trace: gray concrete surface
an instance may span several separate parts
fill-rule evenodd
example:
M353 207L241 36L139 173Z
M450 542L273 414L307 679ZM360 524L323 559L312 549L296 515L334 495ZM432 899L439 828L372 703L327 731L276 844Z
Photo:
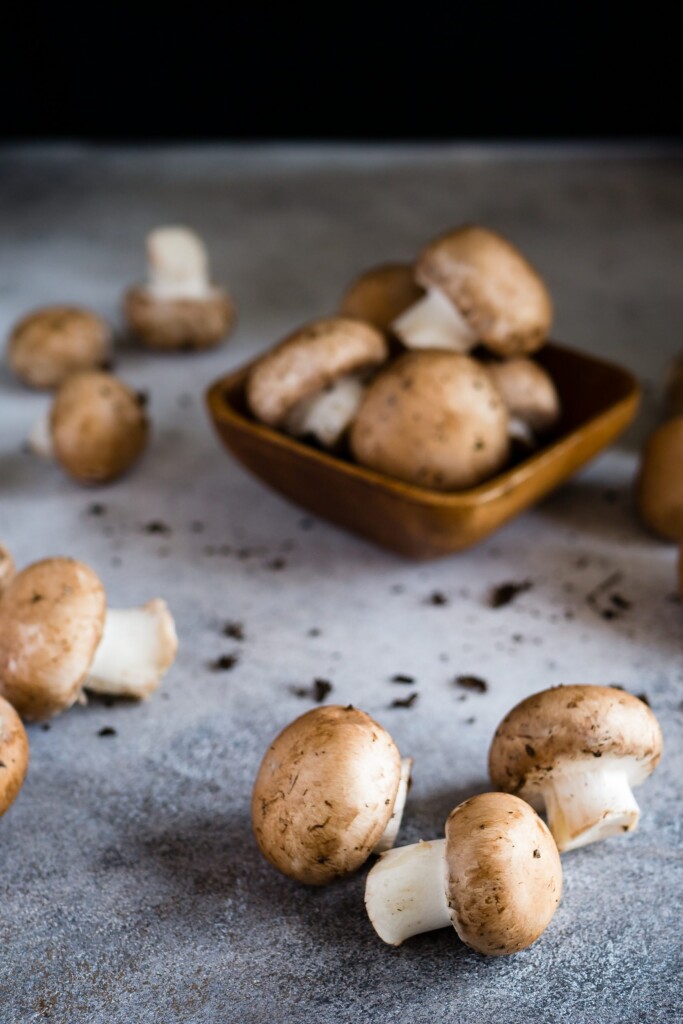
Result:
M47 400L0 376L0 537L23 563L57 552L83 557L102 574L113 606L164 595L177 615L182 651L161 692L143 706L88 704L30 732L32 763L25 790L0 825L0 1022L214 1023L223 1022L591 1022L681 1022L681 779L683 775L683 613L675 600L675 551L645 536L634 519L630 496L638 439L657 412L652 388L638 427L570 485L471 553L427 565L408 563L315 521L268 492L226 457L210 431L201 396L207 384L299 322L331 308L348 277L375 260L410 256L432 233L462 220L482 220L514 237L545 272L556 297L558 339L622 360L651 385L682 342L683 178L680 160L563 152L310 150L6 151L0 155L0 330L28 308L52 300L84 301L115 319L121 289L142 272L142 238L158 222L187 221L206 235L217 279L230 284L240 308L240 328L228 347L204 357L159 358L121 349L119 372L150 395L155 437L143 464L126 480L96 492L83 491L21 450L23 436ZM417 762L402 839L436 836L453 804L486 786L485 752L494 727L510 705L536 689L561 682L616 683L648 695L663 724L666 748L661 768L639 793L643 814L638 833L565 856L565 894L553 924L534 947L510 959L488 960L469 952L449 930L414 939L396 951L381 945L363 914L363 875L322 891L308 891L278 876L258 855L248 827L249 790L262 753L275 731L310 705L289 690L316 677L332 680L334 699L359 705L381 720ZM607 622L585 601L590 591L614 571L629 608ZM534 587L506 608L492 611L485 601L491 585L528 579ZM391 709L396 671L415 675L419 699L410 710ZM489 692L463 695L451 680L463 672L486 678ZM240 662L229 672L211 671L210 661L236 650ZM244 623L244 642L221 635L227 619ZM167 535L145 531L154 519L169 525ZM449 598L440 608L426 601L436 589Z

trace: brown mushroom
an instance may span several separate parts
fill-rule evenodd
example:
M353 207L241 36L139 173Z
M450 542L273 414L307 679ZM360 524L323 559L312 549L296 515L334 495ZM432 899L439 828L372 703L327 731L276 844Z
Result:
M0 818L6 812L16 798L23 784L28 769L29 755L28 739L23 725L17 713L8 701L0 697Z
M30 387L41 389L55 389L73 374L103 366L108 362L111 339L110 329L102 319L88 310L74 306L56 305L39 309L29 314L17 323L10 335L7 353L8 364L17 377Z
M534 360L526 358L514 358L504 361L490 361L485 364L508 409L510 417L510 432L512 437L518 437L526 443L534 443L536 439L549 431L559 420L561 409L559 395L550 375Z
M416 282L426 289L427 295L403 313L393 324L393 330L409 348L441 348L462 352L468 351L479 342L498 355L506 358L530 353L541 347L547 338L552 318L552 303L544 282L515 246L497 233L479 226L464 226L449 232L431 242L418 257L415 268Z
M595 841L635 830L640 812L630 788L644 782L659 762L662 749L661 729L653 713L645 703L622 690L594 685L571 685L545 690L531 696L512 709L497 728L489 753L489 773L495 786L545 808L550 828L560 851L571 850Z
M683 459L683 415L678 415L664 423L651 434L644 448L637 484L637 501L642 521L652 532L670 541L683 541L683 475L679 472Z
M149 279L147 283L130 288L124 298L124 313L131 330L146 347L161 350L190 351L213 347L226 337L234 325L235 306L228 292L210 283L207 253L202 241L193 231L182 227L157 228L147 236Z
M533 943L548 926L559 904L562 888L562 870L558 851L549 830L528 804L513 795L487 792L465 801L452 811L445 825L445 838L393 849L383 855L367 876L365 902L369 918L379 936L388 944L397 945L414 935L452 925L462 941L479 953L496 956L516 953Z
M350 706L326 706L313 709L289 724L271 744L261 764L252 794L252 825L261 852L280 872L305 884L323 885L357 870L373 851L389 848L399 828L412 761L402 758L389 733L365 713Z
M401 263L387 263L372 268L359 275L348 287L341 301L340 312L342 316L357 318L365 321L383 331L388 331L393 323L404 311L422 298L425 291L415 282L413 265Z
M404 354L382 371L369 386L351 429L350 442L353 455L362 465L418 486L444 491L476 486L502 468L509 454L507 410L488 372L481 364L466 356L447 352L424 351Z

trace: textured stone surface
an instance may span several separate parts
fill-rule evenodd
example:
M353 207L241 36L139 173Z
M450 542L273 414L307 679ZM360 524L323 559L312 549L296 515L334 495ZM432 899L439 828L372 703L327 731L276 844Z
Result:
M265 151L4 153L0 158L0 329L34 304L55 300L83 301L114 317L122 288L142 272L142 235L159 221L188 221L208 238L216 278L231 285L241 313L238 333L227 348L205 356L168 358L120 350L120 374L150 393L155 436L143 464L125 481L99 491L80 491L51 467L21 452L22 438L47 401L0 375L0 536L21 563L58 552L81 556L102 574L113 606L164 595L177 615L182 651L161 692L143 706L90 704L57 718L48 732L31 726L32 765L22 796L0 825L0 1022L29 1022L357 1022L663 1022L681 1021L681 779L683 775L683 611L673 600L676 551L647 537L635 522L630 497L637 441L655 414L654 399L625 441L556 495L469 554L426 565L407 563L304 515L268 492L224 456L210 430L201 398L207 384L302 320L330 310L347 278L372 261L410 256L424 239L453 222L478 219L511 234L543 269L556 296L558 338L622 360L652 383L682 340L683 168L672 160L475 152ZM402 838L434 837L454 803L486 787L485 755L492 730L509 706L535 689L561 682L617 683L648 695L663 724L666 748L661 768L639 793L644 814L637 834L565 856L565 899L549 930L535 946L512 959L486 960L467 951L449 930L414 939L396 951L380 944L363 913L363 878L312 892L279 877L257 854L248 823L249 786L272 734L310 704L289 691L319 676L333 681L332 699L358 704L380 719L417 763ZM607 622L585 600L597 584L618 571L617 590L632 606ZM534 587L503 609L486 606L490 586L529 579ZM410 710L388 709L408 689L388 682L397 671L415 675L419 699ZM490 684L482 696L452 685L458 674L477 674ZM231 671L211 671L211 660L236 651L240 660ZM244 623L243 642L221 635L227 619ZM145 532L154 519L169 524L169 534ZM448 596L442 607L427 602L434 590Z

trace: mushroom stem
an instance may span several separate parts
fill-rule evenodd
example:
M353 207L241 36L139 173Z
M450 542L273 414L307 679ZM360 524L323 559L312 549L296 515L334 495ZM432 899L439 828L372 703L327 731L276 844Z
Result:
M85 687L93 692L121 697L144 699L157 689L164 674L174 661L177 648L177 638L174 621L164 601L156 599L139 608L107 611L102 638L96 651Z
M27 444L30 451L39 456L46 459L51 459L54 455L51 432L50 417L50 413L47 409L35 422L31 430L27 439Z
M508 422L508 434L511 440L516 441L529 448L536 448L537 444L534 433L528 423L520 417L515 415L511 415Z
M609 766L601 767L592 765L566 766L561 773L553 773L542 789L549 826L558 848L562 852L578 848L598 840L635 830L640 812L632 792L626 770Z
M382 940L391 945L399 945L410 936L448 926L451 922L446 893L446 839L422 842L386 852L368 874L365 895L366 910L373 926Z
M178 227L158 228L149 234L147 241L149 276L149 291L159 300L190 299L197 299L206 297L210 290L208 274L208 262L205 248L200 238L192 231Z
M392 814L382 835L374 848L373 853L380 855L391 849L395 843L401 823L409 786L413 762L413 758L401 758L401 772Z
M298 402L290 409L284 422L285 429L295 437L314 436L324 447L333 447L341 438L355 417L366 389L363 374L346 375L336 380L329 386Z
M410 307L393 322L392 329L409 349L442 349L467 354L474 346L477 339L475 334L455 305L448 300L439 289L431 288L424 297Z

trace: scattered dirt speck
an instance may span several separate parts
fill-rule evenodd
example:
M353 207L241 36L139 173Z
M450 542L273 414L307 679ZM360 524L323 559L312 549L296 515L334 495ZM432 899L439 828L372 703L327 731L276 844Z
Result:
M530 590L533 586L533 582L529 580L518 582L505 582L493 588L489 596L489 606L494 609L498 609L506 606L510 604L520 595Z
M417 691L415 691L405 698L399 698L392 701L389 708L403 708L407 709L412 707L417 700L419 695Z
M482 694L488 692L488 683L480 677L473 675L458 675L455 680L456 685L466 690Z

